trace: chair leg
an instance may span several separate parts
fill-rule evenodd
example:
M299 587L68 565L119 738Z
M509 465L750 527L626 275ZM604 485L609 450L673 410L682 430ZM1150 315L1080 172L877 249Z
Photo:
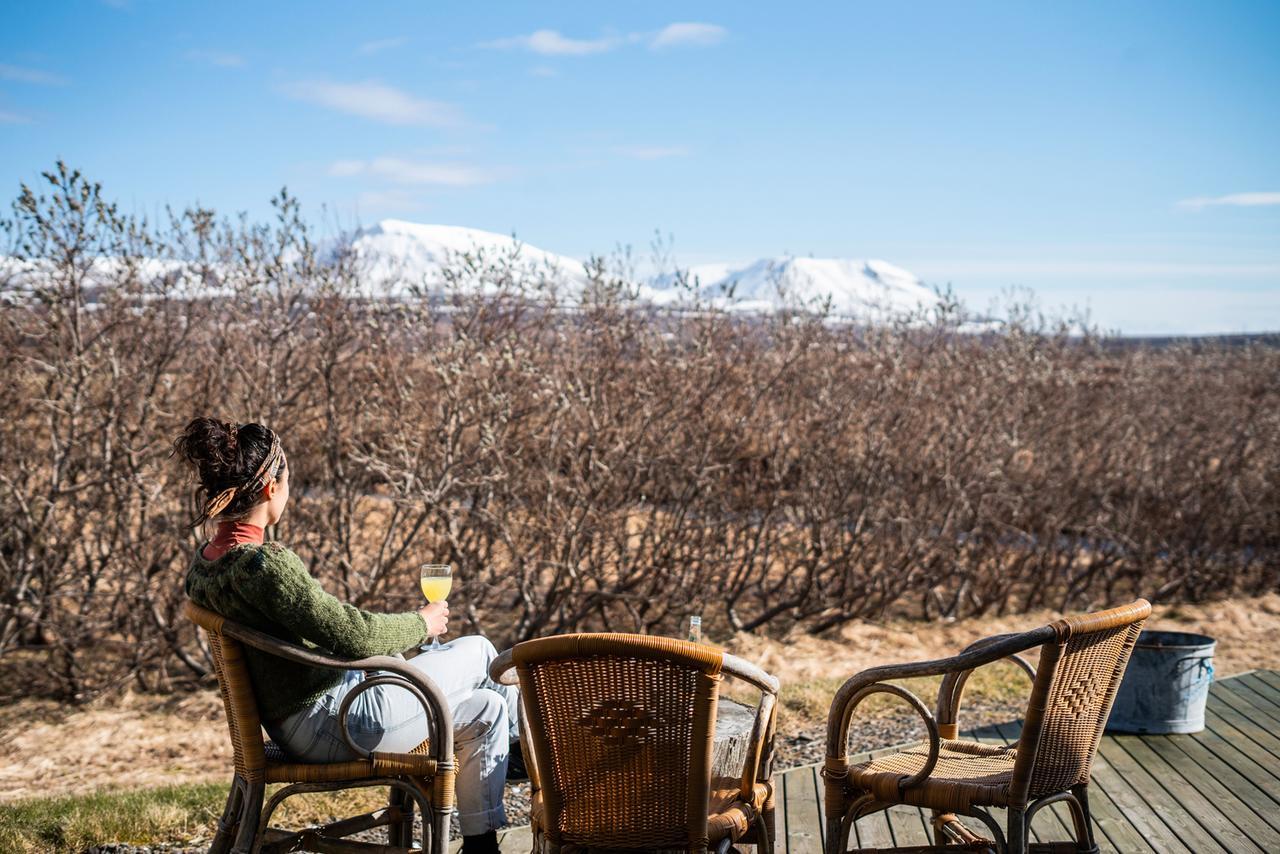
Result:
M401 820L388 825L387 831L388 839L388 846L407 847L412 839L405 836L405 823ZM398 812L403 816L406 808L411 809L408 805L411 801L401 789L393 786L389 787L388 804L389 810ZM412 826L412 819L410 814L410 833Z
M1006 854L1028 854L1028 844L1029 826L1025 809L1018 809L1010 808L1007 812L1007 833Z
M777 844L776 806L772 795L765 804L762 814L758 817L763 826L762 830L763 840L757 843L757 850L763 854L773 854Z
M1094 835L1088 797L1088 782L1072 787L1072 791L1075 801L1068 800L1075 827L1077 849L1080 854L1097 854L1099 850Z
M233 779L227 798L223 813L218 822L216 831L210 845L209 854L227 854L230 850L237 828L240 823L240 815L243 803L242 790L243 782L237 774Z
M258 841L265 788L265 782L259 781L243 781L243 793L239 827L231 854L252 854Z
M424 838L424 852L426 848L426 843L429 842L430 850L429 854L447 854L450 836L450 811L432 807L431 814L423 816L424 836L429 833L429 840Z

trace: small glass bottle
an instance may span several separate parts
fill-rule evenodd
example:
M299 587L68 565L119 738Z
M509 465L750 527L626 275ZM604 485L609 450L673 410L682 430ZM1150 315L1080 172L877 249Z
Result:
M700 615L693 615L689 617L688 634L687 638L690 642L697 643L701 643L702 639L702 619Z

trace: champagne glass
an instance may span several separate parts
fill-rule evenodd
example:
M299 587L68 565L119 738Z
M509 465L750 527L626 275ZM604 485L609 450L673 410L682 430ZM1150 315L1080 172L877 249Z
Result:
M429 603L434 603L446 600L451 590L452 582L452 567L447 564L423 564L420 569L420 586L423 594ZM436 634L429 646L424 646L423 650L438 650L444 648Z

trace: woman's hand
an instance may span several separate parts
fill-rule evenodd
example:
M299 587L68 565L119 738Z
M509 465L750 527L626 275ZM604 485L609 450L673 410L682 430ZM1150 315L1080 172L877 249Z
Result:
M436 603L432 603L420 609L419 612L427 625L428 636L435 637L446 633L449 610L447 600Z

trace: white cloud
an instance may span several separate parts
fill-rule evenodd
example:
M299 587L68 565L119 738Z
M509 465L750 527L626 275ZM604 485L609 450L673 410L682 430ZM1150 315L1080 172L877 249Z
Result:
M380 190L363 192L358 195L356 201L358 207L372 209L376 211L413 211L422 210L425 206L422 199L414 194L403 190L391 189L393 190Z
M1245 192L1213 197L1201 197L1185 199L1178 202L1178 207L1183 209L1196 210L1214 206L1271 206L1280 205L1280 192Z
M368 161L358 160L339 160L329 165L328 174L335 177L373 176L389 183L402 185L471 186L490 183L498 178L495 172L461 164L441 163L409 160L395 157L379 157Z
M356 53L359 55L371 55L402 46L408 42L408 38L403 36L363 42L357 49Z
M67 84L67 80L61 76L40 70L4 64L0 64L0 80L50 86L59 86Z
M654 49L681 46L709 46L717 44L726 37L727 31L724 27L714 24L691 22L671 23L657 33L650 42L650 47Z
M640 160L653 160L687 156L690 152L685 146L622 146L615 149L618 154Z
M188 60L228 68L245 66L245 59L240 55L235 53L213 50L189 50L184 55Z
M722 41L727 34L727 30L719 25L703 23L680 22L670 24L655 33L634 32L623 35L606 35L593 39L577 39L568 37L555 30L544 29L528 34L499 39L483 43L479 47L494 49L523 49L545 56L579 56L604 53L628 44L647 43L653 49L681 46L710 46Z
M366 165L364 161L360 160L340 160L332 163L328 168L327 173L332 176L341 177L346 177L360 174L365 171Z
M305 81L282 86L280 91L291 98L392 125L449 127L461 124L461 117L456 107L446 103L417 98L401 90L372 81L353 83L338 83L322 81Z
M497 49L509 49L522 48L541 55L556 56L576 56L600 53L610 51L624 43L624 39L617 36L606 36L595 39L576 39L567 37L554 30L544 29L529 34L500 39L484 43L482 47Z
M0 110L0 124L30 124L32 121L30 117L6 111Z

